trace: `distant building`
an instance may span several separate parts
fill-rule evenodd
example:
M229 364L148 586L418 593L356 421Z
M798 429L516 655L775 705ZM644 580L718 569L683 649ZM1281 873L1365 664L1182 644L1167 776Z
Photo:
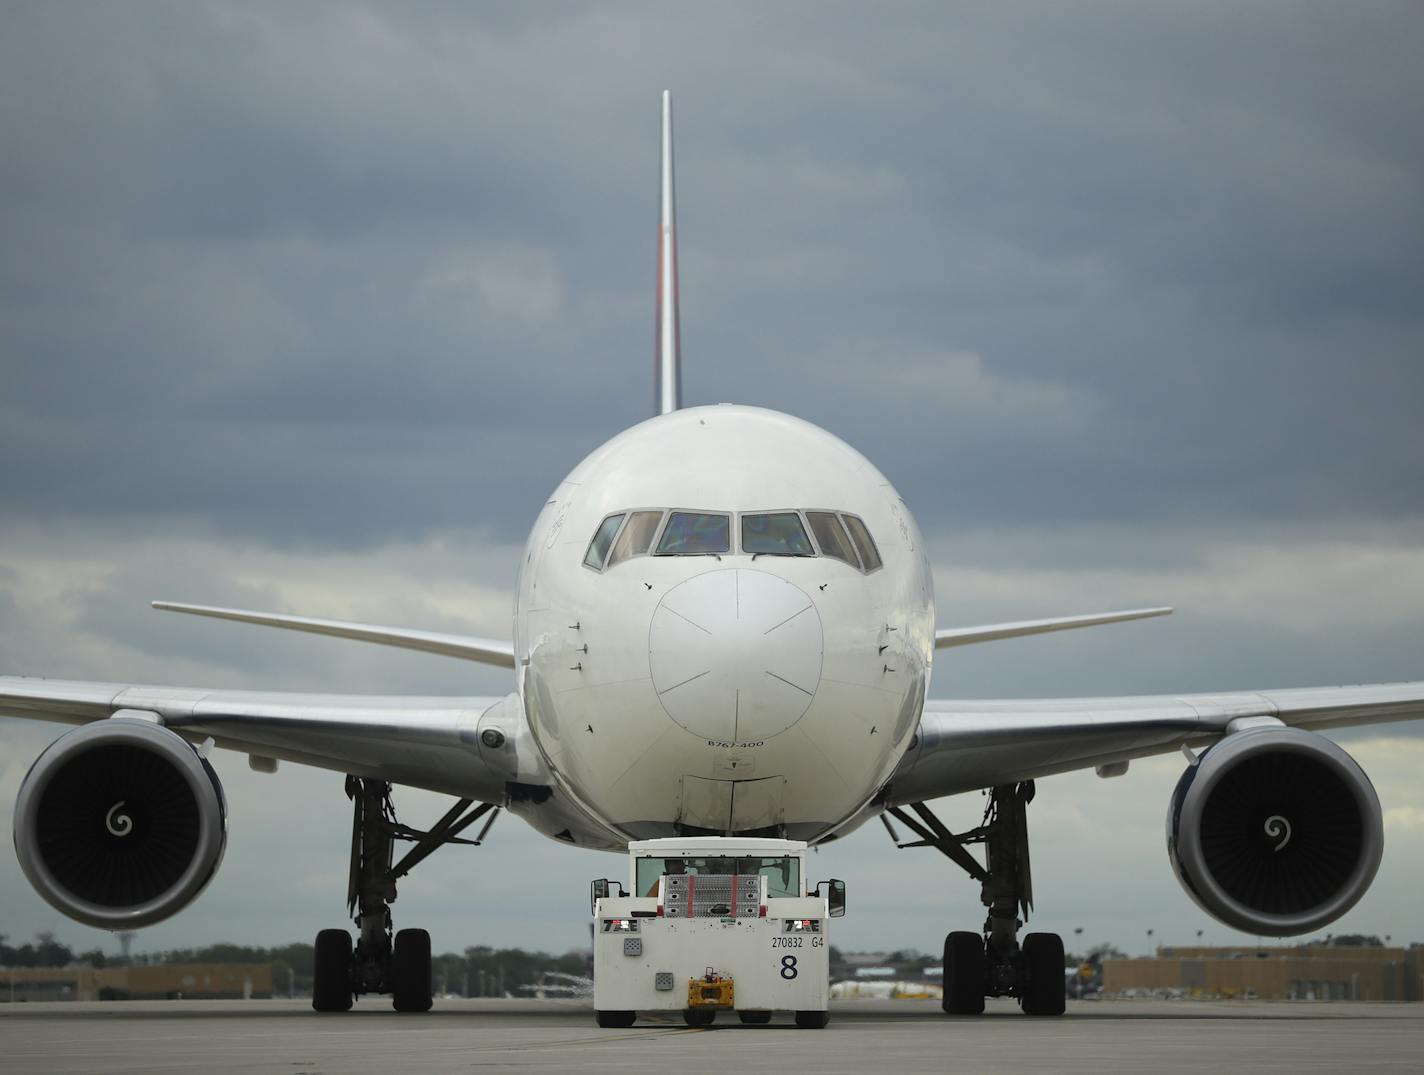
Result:
M1136 990L1148 993L1165 992L1196 996L1305 1000L1424 1001L1424 949L1319 945L1296 946L1176 947L1159 947L1156 958L1104 960L1102 967L1104 993L1115 994Z
M82 1001L144 999L250 999L272 997L272 968L270 964L170 964L159 965L96 968L88 966L74 966L62 968L22 968L0 969L0 1002L75 1000Z

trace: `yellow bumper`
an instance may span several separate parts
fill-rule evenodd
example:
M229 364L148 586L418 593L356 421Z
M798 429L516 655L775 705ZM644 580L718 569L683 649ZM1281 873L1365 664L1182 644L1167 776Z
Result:
M688 1008L695 1008L733 1009L734 1005L734 983L732 979L719 976L710 980L705 977L688 979Z

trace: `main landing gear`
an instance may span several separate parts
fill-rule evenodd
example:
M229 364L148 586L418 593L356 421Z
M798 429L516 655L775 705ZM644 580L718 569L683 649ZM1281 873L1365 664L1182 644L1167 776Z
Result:
M935 847L981 883L981 899L988 911L982 934L957 930L945 937L942 1006L950 1015L983 1013L986 996L1016 996L1025 1014L1055 1016L1065 1011L1064 947L1057 933L1029 933L1019 942L1017 934L1033 907L1026 810L1035 793L1034 783L1030 781L992 787L981 826L961 835L952 834L924 803L909 804L915 816L896 806L888 812L912 830L920 839L902 843L887 818L881 817L898 847ZM971 843L985 844L985 866L980 864L966 849Z
M424 929L404 929L393 933L390 905L396 898L396 882L443 844L454 843L479 846L500 810L487 802L471 808L473 800L461 799L427 832L400 825L395 816L389 783L350 776L346 777L346 792L354 805L347 908L360 932L353 950L351 935L346 929L320 930L315 942L313 1008L322 1012L350 1010L355 996L368 993L390 994L396 1011L425 1012L432 1006L430 936ZM485 815L488 819L475 840L460 839L458 834ZM410 840L416 845L393 865L395 841Z

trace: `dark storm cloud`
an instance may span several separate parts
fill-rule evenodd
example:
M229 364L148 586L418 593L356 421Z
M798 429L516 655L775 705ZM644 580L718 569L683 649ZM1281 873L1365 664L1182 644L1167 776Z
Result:
M849 6L680 14L655 6L549 8L44 5L11 9L4 46L3 364L4 499L15 514L194 519L271 540L363 542L475 524L516 540L550 486L585 450L647 412L656 90L677 91L687 397L784 407L845 435L897 481L927 527L1122 518L1205 526L1221 521L1417 515L1423 502L1414 406L1423 391L1421 137L1410 116L1424 86L1407 44L1420 19L1408 5L1239 11L1227 6L899 7L887 15Z
M173 4L7 3L0 15L0 672L261 689L502 693L501 670L147 611L148 599L172 598L504 636L519 544L546 494L583 454L650 411L658 91L676 95L685 398L776 406L823 425L865 452L899 487L927 532L945 623L962 624L1172 602L1171 619L945 652L935 666L936 696L1202 691L1419 677L1424 367L1424 124L1418 4L465 4ZM234 811L229 860L205 899L140 942L149 949L214 939L280 943L340 921L350 819L338 776L290 765L268 778L217 752ZM1061 919L1128 946L1165 907L1193 915L1161 860L1160 813L1181 764L1154 759L1107 785L1084 773L1044 782L1034 869ZM611 867L504 821L493 831L490 862L442 856L402 884L401 921L431 925L438 944L582 945L586 924L568 898ZM869 827L823 852L827 875L875 877L844 933L846 947L917 945L981 914L972 885L946 889ZM1418 743L1395 739L1361 754L1394 818L1380 882L1338 930L1399 934L1419 885ZM3 860L0 893L17 936L52 927L77 947L109 943L59 919ZM56 728L0 720L0 826L25 772ZM403 818L438 817L445 803L401 789ZM292 879L280 914L263 878ZM492 927L469 911L522 906ZM948 803L972 827L980 805Z

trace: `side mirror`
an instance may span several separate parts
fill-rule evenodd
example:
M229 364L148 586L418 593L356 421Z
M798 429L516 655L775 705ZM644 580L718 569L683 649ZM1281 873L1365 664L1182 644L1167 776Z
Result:
M591 886L590 907L591 913L597 913L597 900L609 897L615 894L612 890L616 886L616 895L621 898L627 895L621 882L615 882L605 878L592 881Z
M846 886L843 880L834 879L818 883L816 890L817 895L827 899L828 912L831 917L840 917L846 914Z

